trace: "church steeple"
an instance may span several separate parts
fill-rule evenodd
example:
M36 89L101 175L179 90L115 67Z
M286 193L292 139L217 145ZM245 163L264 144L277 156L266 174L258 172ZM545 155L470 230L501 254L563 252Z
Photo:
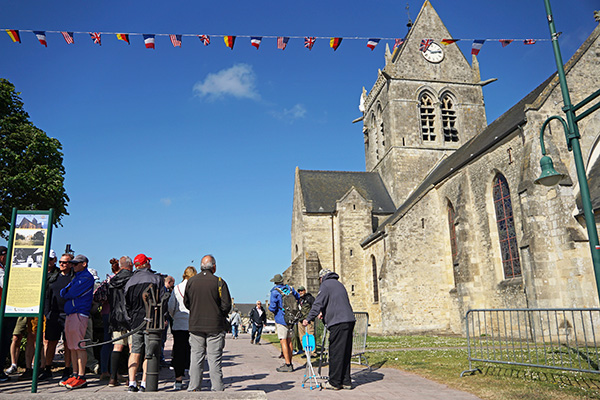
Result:
M408 195L442 157L458 148L487 125L482 91L478 76L478 65L471 66L456 44L443 45L440 40L453 38L430 2L426 0L408 33L403 44L392 53L386 46L384 68L378 72L377 80L364 100L363 129L365 140L366 170L380 173L396 204L401 204Z

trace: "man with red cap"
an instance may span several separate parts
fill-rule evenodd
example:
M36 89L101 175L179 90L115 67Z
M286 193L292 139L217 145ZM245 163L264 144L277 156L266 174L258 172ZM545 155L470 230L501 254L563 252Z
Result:
M126 304L131 321L131 328L132 330L143 324L146 312L142 294L151 285L158 289L159 298L162 298L164 291L164 280L157 274L150 270L150 260L152 259L144 254L138 254L134 259L134 265L136 269L124 288ZM132 335L131 340L131 352L128 365L129 375L129 392L145 391L147 367L147 360L143 361L143 371L141 384L138 389L136 378L142 353L147 346L147 338L143 330Z

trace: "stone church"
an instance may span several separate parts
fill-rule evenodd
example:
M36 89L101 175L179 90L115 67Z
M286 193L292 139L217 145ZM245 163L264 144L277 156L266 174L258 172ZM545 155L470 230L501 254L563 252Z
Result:
M291 230L291 265L283 275L292 284L305 286L315 295L318 291L318 270L325 267L337 272L348 291L354 310L369 312L371 333L464 333L464 312L474 308L598 307L598 298L573 157L567 148L562 126L554 121L546 131L545 144L557 170L567 176L554 188L533 184L540 173L540 127L549 116L562 114L563 99L555 73L491 124L487 123L481 80L476 56L470 64L456 44L440 45L441 39L452 37L429 1L425 2L403 44L392 53L386 48L385 64L368 94L363 88L363 125L366 172L315 171L296 169ZM565 66L572 102L576 104L597 90L600 67L600 27L596 28ZM600 111L580 121L581 143L595 211L600 208ZM422 38L434 38L434 43L423 53L419 48Z

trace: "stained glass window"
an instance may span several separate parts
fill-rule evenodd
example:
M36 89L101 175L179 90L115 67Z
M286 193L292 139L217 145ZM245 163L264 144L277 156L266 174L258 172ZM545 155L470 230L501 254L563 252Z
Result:
M505 278L507 279L520 276L522 275L516 235L516 230L514 222L512 206L508 184L506 178L500 174L494 179L493 194L501 253Z

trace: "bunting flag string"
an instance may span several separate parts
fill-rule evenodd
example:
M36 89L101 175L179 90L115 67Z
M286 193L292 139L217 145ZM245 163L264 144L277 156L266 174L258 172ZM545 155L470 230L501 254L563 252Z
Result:
M101 45L101 35L115 35L118 40L130 43L130 36L142 36L146 48L155 50L155 37L167 36L174 47L181 47L183 37L198 37L205 46L209 45L211 36L223 39L226 46L233 50L236 38L249 38L252 46L258 50L263 39L276 39L278 49L285 50L290 39L300 39L304 41L304 47L311 51L317 39L325 39L329 41L329 45L334 51L339 48L343 40L364 40L368 49L373 50L382 40L393 41L393 49L402 46L406 40L402 38L380 38L366 37L298 36L275 36L225 35L215 34L211 35L205 34L153 34L106 32L49 31L3 29L9 36L14 43L21 43L20 32L33 32L40 44L47 47L48 43L46 33L52 33L61 34L67 44L74 44L74 34L89 34L94 44ZM420 41L419 50L426 51L432 42L437 41L446 46L462 41L472 41L471 53L477 56L485 42L499 42L504 48L513 42L521 42L525 45L533 45L539 42L548 42L552 39L493 39L443 38L439 39L425 38Z

